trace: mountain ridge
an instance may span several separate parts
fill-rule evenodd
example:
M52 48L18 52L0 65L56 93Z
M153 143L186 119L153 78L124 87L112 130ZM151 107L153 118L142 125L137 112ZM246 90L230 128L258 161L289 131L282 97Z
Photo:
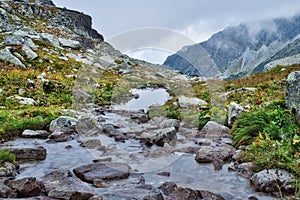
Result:
M214 34L206 41L187 47L185 47L167 58L163 65L178 69L185 74L203 76L218 76L224 78L229 78L238 77L262 70L263 65L257 68L260 64L266 61L276 53L278 58L282 58L286 55L279 55L279 51L298 38L300 33L300 15L296 15L289 18L280 18L267 21L262 21L255 23L243 23L237 26L232 27L228 27L221 31ZM214 63L214 72L206 75L207 68L211 68L211 63ZM186 53L193 51L193 56L198 57L197 61L191 59L191 53ZM202 61L211 59L211 62L207 65ZM293 54L294 55L300 53L298 49ZM197 72L195 74L195 68ZM186 60L185 62L181 60Z

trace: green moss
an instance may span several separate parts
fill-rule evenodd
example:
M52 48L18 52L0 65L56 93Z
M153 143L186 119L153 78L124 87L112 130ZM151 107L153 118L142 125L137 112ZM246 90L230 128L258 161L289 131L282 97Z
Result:
M60 115L60 111L56 108L52 107L46 108L48 107L40 108L30 108L29 106L29 108L17 110L0 110L0 138L2 139L6 139L15 136L19 135L21 133L26 129L31 129L35 130L46 129L50 122L55 119Z
M14 163L16 162L16 158L14 154L10 153L9 150L0 150L0 166L1 166L6 162Z

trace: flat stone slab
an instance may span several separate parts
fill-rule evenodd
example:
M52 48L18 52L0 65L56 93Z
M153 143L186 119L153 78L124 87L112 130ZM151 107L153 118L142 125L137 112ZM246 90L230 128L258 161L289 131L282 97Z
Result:
M40 181L43 183L45 190L46 193L49 197L57 199L87 199L93 196L94 196L94 192L92 189L82 182L69 171L57 170L56 170L42 177Z
M39 138L44 139L49 138L47 137L51 134L45 130L36 130L38 131L32 130L24 130L21 136L25 138Z
M95 163L93 164L85 165L75 168L73 171L77 177L86 182L91 183L96 179L107 180L115 180L128 178L130 174L130 168L131 167L126 164L120 163Z
M15 148L11 149L10 152L16 155L16 159L17 161L22 160L22 161L33 160L45 160L47 155L47 151L44 147L40 146L38 147L33 147Z

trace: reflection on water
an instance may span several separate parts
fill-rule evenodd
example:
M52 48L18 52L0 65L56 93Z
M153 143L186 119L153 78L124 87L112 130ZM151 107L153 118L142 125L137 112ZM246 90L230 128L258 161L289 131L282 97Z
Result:
M135 111L143 109L146 113L150 106L157 105L163 105L167 102L170 97L170 96L166 90L162 88L155 89L151 88L147 88L145 89L131 89L130 91L132 94L137 96L139 98L134 98L130 100L126 103L113 106L114 111L115 110L122 110Z

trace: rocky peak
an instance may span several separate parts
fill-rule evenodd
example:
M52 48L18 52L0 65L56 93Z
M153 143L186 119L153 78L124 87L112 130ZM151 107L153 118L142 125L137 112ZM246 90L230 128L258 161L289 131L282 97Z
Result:
M56 34L64 35L81 42L86 44L86 39L93 40L98 40L103 41L103 36L96 31L92 27L92 18L86 14L76 11L70 10L63 8L57 8L51 0L20 0L6 1L1 0L0 3L0 29L2 33L9 32L13 32L19 30L25 29L40 32L51 32L55 35L60 36Z
M55 6L55 4L50 0L2 0L0 1L4 1L16 3L32 4L40 5L51 6Z
M238 26L229 27L215 34L208 40L191 46L185 47L185 51L180 50L175 54L168 57L164 64L165 65L176 69L186 74L200 75L209 77L211 74L206 72L208 68L209 70L212 62L214 64L216 71L214 75L226 79L231 78L235 78L256 72L263 71L264 67L270 62L279 59L300 54L299 46L297 40L300 34L300 15L287 18L280 18L271 20L243 23ZM210 60L210 62L206 62L206 60ZM192 59L196 57L198 59Z

